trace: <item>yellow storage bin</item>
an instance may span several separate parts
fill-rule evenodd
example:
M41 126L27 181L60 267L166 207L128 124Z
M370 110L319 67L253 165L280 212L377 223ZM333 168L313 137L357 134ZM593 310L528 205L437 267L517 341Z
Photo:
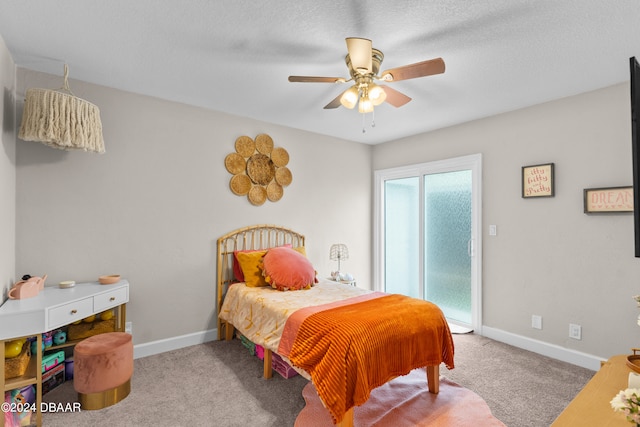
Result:
M67 335L69 340L77 340L86 338L103 333L115 331L115 319L112 319L104 321L97 321L90 323L82 323L75 325L76 324L69 325Z
M30 352L30 348L29 342L25 342L22 349L21 353L17 356L9 359L5 359L5 379L15 378L24 375L26 371L31 357Z

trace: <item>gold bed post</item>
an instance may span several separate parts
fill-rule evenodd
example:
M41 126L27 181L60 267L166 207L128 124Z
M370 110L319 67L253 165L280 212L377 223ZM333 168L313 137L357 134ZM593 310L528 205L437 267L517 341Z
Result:
M426 370L427 374L427 378L428 388L429 392L433 394L439 394L439 365L434 366L427 366Z
M273 373L272 362L272 351L266 348L264 350L263 372L263 378L268 379L272 378Z
M354 407L352 407L346 411L344 415L342 420L338 423L335 425L338 427L354 427Z
M217 244L217 305L216 303L217 310L216 314L217 318L217 339L221 341L222 335L222 322L219 316L222 303L222 289L223 285L222 250L222 243L221 239L218 239Z

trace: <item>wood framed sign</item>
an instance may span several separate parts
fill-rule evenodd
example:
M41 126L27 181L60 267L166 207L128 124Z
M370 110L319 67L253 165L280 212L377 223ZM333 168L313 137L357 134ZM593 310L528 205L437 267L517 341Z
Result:
M548 197L554 197L554 163L548 163L546 164L534 165L522 167L522 197L525 198Z
M597 188L584 189L584 213L611 213L634 212L634 203L633 186L627 186L625 187L619 187Z

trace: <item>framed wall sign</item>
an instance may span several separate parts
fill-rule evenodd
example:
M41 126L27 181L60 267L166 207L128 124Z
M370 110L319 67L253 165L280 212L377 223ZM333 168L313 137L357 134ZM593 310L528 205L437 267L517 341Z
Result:
M548 197L554 197L554 163L548 163L546 164L534 165L522 167L522 197L525 198Z
M634 212L634 203L633 186L627 186L625 187L594 188L584 189L584 213L611 213Z

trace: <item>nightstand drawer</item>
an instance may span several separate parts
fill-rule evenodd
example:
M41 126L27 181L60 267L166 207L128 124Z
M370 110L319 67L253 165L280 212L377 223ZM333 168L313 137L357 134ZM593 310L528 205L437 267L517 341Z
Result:
M93 314L93 298L87 298L77 301L53 308L48 310L48 329L52 330L56 328L82 319Z
M96 313L100 312L105 310L122 304L127 302L127 293L128 291L126 287L116 289L110 292L97 295L94 298L93 308Z

